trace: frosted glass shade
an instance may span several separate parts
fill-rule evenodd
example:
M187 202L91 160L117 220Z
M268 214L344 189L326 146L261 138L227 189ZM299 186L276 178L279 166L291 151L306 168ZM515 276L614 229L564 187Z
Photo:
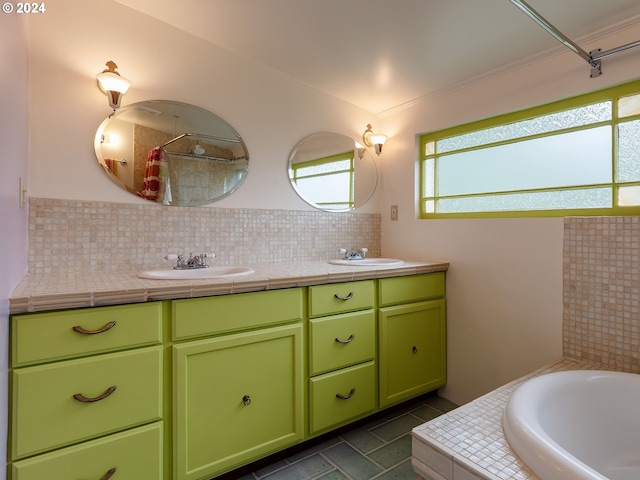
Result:
M101 87L105 91L113 91L118 92L122 94L126 93L131 85L131 81L117 74L109 72L105 72L97 75L97 79Z
M382 134L373 134L369 137L372 144L375 145L379 144L380 145L384 145L387 139L387 136Z

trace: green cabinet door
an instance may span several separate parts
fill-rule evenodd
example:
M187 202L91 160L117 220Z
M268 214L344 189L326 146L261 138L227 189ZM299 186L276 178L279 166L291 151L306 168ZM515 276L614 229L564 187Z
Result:
M174 368L174 480L187 480L206 479L298 442L303 438L303 328L301 323L186 343L173 346Z
M430 391L443 386L446 382L446 322L445 299L396 306L379 308L379 323L380 407L382 408Z

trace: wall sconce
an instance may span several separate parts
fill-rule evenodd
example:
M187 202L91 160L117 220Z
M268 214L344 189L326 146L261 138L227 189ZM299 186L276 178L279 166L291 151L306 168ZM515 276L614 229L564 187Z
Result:
M131 85L131 81L123 77L116 71L117 66L113 61L109 61L105 64L108 68L96 76L99 87L108 97L109 105L115 110L120 107L122 95L125 95Z
M382 134L377 134L373 132L370 124L368 124L367 128L363 134L363 140L366 146L375 147L375 153L379 156L382 150L383 145L386 142L387 136Z

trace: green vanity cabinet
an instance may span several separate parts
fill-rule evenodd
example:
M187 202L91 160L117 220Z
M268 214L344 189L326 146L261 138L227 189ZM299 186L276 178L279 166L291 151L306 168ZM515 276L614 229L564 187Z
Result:
M379 364L380 374L379 400L381 409L441 387L446 383L446 310L444 296L444 272L413 276L383 279L379 280L379 297L381 301L378 320L379 334Z
M103 307L19 315L11 317L10 423L9 428L9 475L11 480L30 480L38 478L109 478L110 470L125 478L132 478L144 468L144 479L163 479L163 410L162 313L161 303L152 302L135 306Z
M225 331L235 326L243 331L173 344L174 480L186 480L207 479L302 441L304 437L304 326L302 321L303 289L282 291L251 293L209 298L207 309L196 300L200 320L194 322L204 325L203 314L209 319L210 329L217 333L219 324L226 324ZM278 323L286 320L288 324L264 327L265 323ZM186 316L185 305L178 305L177 311ZM173 320L178 323L189 318L180 316ZM281 303L284 291L289 302ZM229 308L228 302L236 303L234 308ZM193 300L181 300L180 303L187 304Z
M13 315L10 321L8 480L81 479L207 480L440 387L446 383L446 333L445 272L437 272L269 290L106 307L85 308Z

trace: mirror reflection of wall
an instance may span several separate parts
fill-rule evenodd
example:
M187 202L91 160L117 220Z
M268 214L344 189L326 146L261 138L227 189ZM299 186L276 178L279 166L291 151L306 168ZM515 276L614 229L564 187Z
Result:
M352 210L364 204L374 192L377 182L377 172L374 159L370 152L350 138L340 134L321 132L305 138L292 151L289 161L289 178L293 187L300 197L312 206L326 211L343 212Z
M167 205L194 206L207 204L225 197L237 189L244 180L248 172L248 152L239 134L229 125L214 114L195 106L172 101L150 101L132 104L119 110L103 122L97 131L95 144L98 161L111 180L126 190L142 198Z
M101 144L101 150L104 162L104 167L123 184L123 188L134 188L133 153L133 129L131 124L114 119L108 132L103 133L100 140Z

